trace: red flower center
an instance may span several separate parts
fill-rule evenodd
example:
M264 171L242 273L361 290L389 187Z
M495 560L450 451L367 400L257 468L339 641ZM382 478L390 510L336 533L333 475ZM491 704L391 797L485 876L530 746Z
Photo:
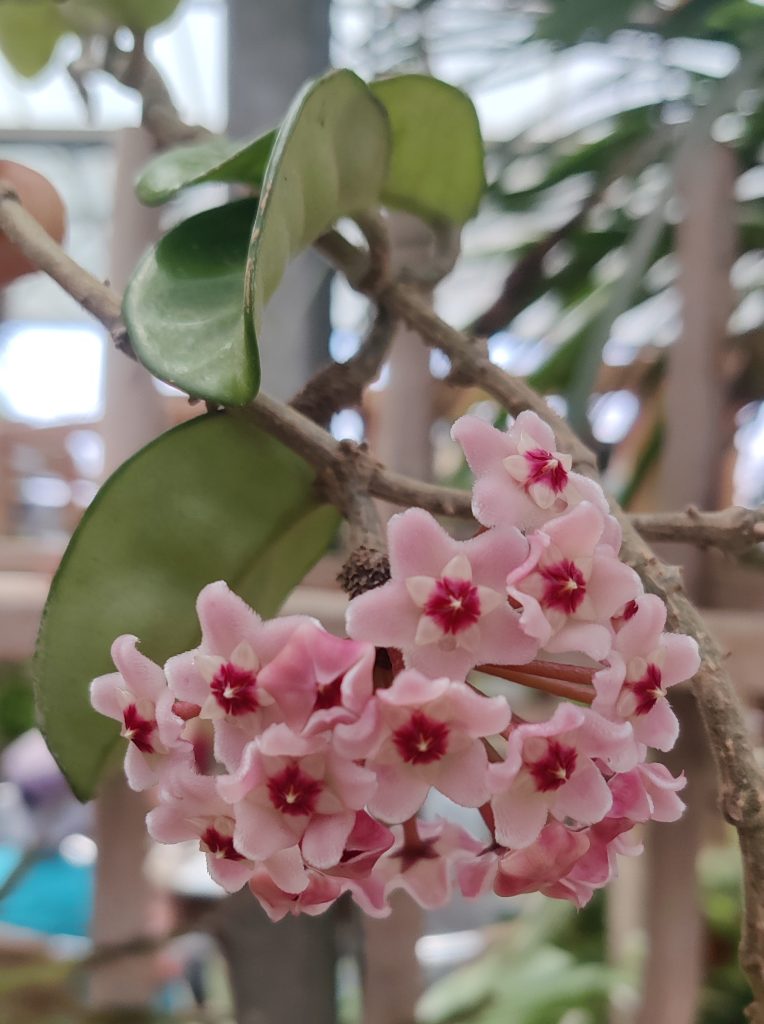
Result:
M256 675L252 671L240 668L230 662L226 662L220 668L215 675L210 685L211 691L218 703L228 715L235 716L246 714L256 711L260 707L256 692Z
M405 762L416 765L431 763L440 759L447 752L449 728L446 724L429 717L421 711L416 711L411 716L408 722L393 733L392 738L398 752Z
M156 720L144 718L138 711L136 704L131 704L123 711L123 728L120 734L130 741L143 753L150 754L155 752L152 735L157 727Z
M634 697L636 704L633 714L643 715L651 711L659 699L666 695L662 685L662 673L659 667L650 662L643 677L635 681L627 681L624 688L630 690Z
M575 769L577 760L577 753L575 749L554 739L548 739L547 748L539 759L524 762L535 783L537 790L541 792L554 792L563 786L568 780Z
M481 606L477 588L468 580L443 577L437 581L423 609L424 614L434 619L444 634L457 634L478 622L481 612Z
M220 832L213 825L205 830L200 839L200 846L203 851L212 855L216 858L234 861L241 861L245 859L235 848L233 844L233 837Z
M637 612L639 607L636 600L631 599L624 607L621 617L624 622L630 620Z
M554 453L539 448L526 451L523 456L528 464L528 476L525 483L526 488L531 485L544 482L556 495L564 490L568 482L568 473Z
M273 805L277 810L285 814L294 816L309 815L314 812L317 799L323 789L323 783L304 773L297 763L292 763L277 774L269 778L267 785L270 798Z
M541 576L545 583L544 590L541 600L542 607L559 609L568 615L574 614L580 606L586 594L586 581L581 571L571 559L564 559L559 562L539 570Z
M339 676L329 683L317 686L317 691L313 711L332 708L341 704L341 687L343 676Z

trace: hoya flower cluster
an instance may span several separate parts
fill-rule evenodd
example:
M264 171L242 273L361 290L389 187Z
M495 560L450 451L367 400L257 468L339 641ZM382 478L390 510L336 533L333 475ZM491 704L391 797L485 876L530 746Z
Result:
M491 890L506 896L533 891L583 904L614 875L617 854L639 851L630 831L638 822L675 820L682 812L683 777L674 778L662 764L646 761L648 749L670 750L679 730L665 691L698 670L698 653L693 639L664 632L666 608L619 559L620 531L597 484L572 472L570 457L556 451L552 431L533 413L522 413L506 433L467 415L452 428L476 477L472 510L484 529L471 539L457 542L421 509L409 509L389 522L390 581L349 603L346 639L334 637L309 618L294 616L264 622L221 582L206 586L198 600L202 645L158 667L139 652L136 637L118 637L112 649L117 671L92 682L93 707L120 722L128 745L124 769L134 789L157 788L157 806L148 814L148 831L159 842L199 841L213 877L229 892L247 885L274 921L291 912L320 913L346 891L368 914L385 915L391 890L403 888L427 908L447 902L455 884L469 898ZM546 720L529 722L512 713L506 698L484 696L469 675L479 667L565 678L573 663L592 679L586 703L561 702ZM417 818L431 790L476 813L474 835L452 821Z

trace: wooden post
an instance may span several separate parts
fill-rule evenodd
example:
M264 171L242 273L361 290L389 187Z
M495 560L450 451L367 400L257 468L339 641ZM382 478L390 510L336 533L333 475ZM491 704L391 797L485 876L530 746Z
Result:
M713 509L717 497L722 461L725 396L720 360L734 298L729 277L736 249L734 206L735 159L732 151L707 139L689 143L677 162L677 187L684 214L676 233L682 313L682 334L671 350L665 390L666 439L663 453L661 499L665 509L681 508L690 503ZM694 699L688 694L675 702L684 733L676 750L664 760L674 772L684 767L689 780L686 792L687 812L680 822L670 827L659 825L649 827L646 896L648 947L639 1024L693 1024L704 971L703 923L695 867L702 841L703 821L714 798L711 758ZM706 567L702 553L692 548L664 545L660 557L682 565L691 598L702 603L706 584Z
M147 846L144 818L148 808L145 796L129 789L121 773L106 781L96 802L95 815L98 855L92 936L95 946L108 946L150 934L158 898L142 872ZM106 345L104 415L101 427L105 452L105 475L109 475L125 460L166 428L160 397L147 370ZM138 258L158 234L157 212L140 206L133 193L134 177L152 153L151 140L141 129L128 128L120 131L116 145L117 170L111 252L111 281L122 291ZM90 1000L95 1009L146 1008L157 984L152 974L150 956L123 958L96 968L91 975Z

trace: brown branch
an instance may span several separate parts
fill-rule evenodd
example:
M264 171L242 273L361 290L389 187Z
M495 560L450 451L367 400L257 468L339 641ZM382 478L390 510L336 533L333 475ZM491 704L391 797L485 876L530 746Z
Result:
M207 128L187 124L180 117L163 77L145 53L143 36L136 33L133 51L124 51L112 40L107 49L102 68L123 85L136 89L142 99L142 124L153 137L158 147L162 149L211 137L212 133Z
M632 524L645 539L652 541L677 541L694 545L702 548L713 547L730 552L741 553L764 541L764 507L750 509L738 506L733 506L720 511L702 512L691 506L683 512L640 514L630 516Z
M16 192L9 184L0 182L0 230L30 261L43 270L77 301L79 305L96 317L110 331L116 346L129 355L133 355L121 317L121 299L108 285L97 279L73 260L66 253L23 206Z
M380 308L368 333L356 354L344 363L331 365L318 372L295 397L290 404L298 411L320 425L327 427L333 414L342 409L360 405L365 387L377 377L390 347L395 327L395 320L386 309Z

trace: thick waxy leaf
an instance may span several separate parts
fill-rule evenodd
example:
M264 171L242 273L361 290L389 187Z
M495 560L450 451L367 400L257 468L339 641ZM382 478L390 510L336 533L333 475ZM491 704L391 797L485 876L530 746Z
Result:
M4 0L0 5L0 49L7 60L18 73L27 77L32 77L39 73L48 63L58 40L67 30L67 26L54 0L42 0L32 3L27 0Z
M389 160L390 127L383 106L374 98L365 83L349 70L338 70L308 84L296 98L278 134L267 170L249 251L246 278L246 323L253 344L259 332L263 308L278 286L289 261L344 216L355 214L378 204Z
M101 32L121 26L126 26L135 31L144 32L170 18L179 5L180 0L67 0L60 6L76 28L78 19L89 14L97 16L102 22L100 26Z
M245 262L257 200L245 199L196 215L176 226L144 256L134 273L124 297L124 316L136 355L157 377L197 397L227 405L241 405L251 400L259 386L259 362L255 340L245 332L243 316Z
M475 214L485 187L483 146L477 114L470 98L461 90L429 76L412 74L373 82L370 88L387 110L392 130L392 149L390 165L382 194L383 202L392 207L406 209L427 219L446 220L463 223Z
M176 148L160 154L148 163L140 175L136 184L136 193L141 202L151 206L165 203L184 188L208 182L235 182L248 184L259 190L276 134L274 130L248 143L217 138Z
M89 706L88 687L91 678L113 670L109 652L112 641L123 632L138 635L143 652L161 664L171 655L191 648L200 640L194 608L197 592L210 581L223 579L263 615L273 615L290 591L325 551L337 526L338 514L314 495L312 471L299 457L243 419L228 414L198 418L165 434L131 459L103 486L74 535L53 582L39 634L35 665L36 698L47 742L78 796L91 797L104 765L118 741L118 725L96 714Z

